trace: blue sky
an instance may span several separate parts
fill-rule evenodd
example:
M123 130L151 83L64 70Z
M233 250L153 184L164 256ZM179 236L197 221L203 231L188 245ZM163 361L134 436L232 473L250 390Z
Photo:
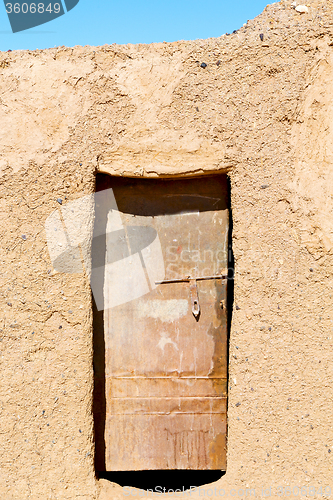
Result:
M67 46L82 45L91 45L163 42L161 41L192 40L202 38L216 37L239 28L248 20L260 14L267 4L275 2L268 0L168 0L164 1L152 0L80 0L77 6L63 16L40 26L21 32L12 34L4 3L0 1L0 51L23 49L40 49L63 45ZM44 0L45 5L51 0Z

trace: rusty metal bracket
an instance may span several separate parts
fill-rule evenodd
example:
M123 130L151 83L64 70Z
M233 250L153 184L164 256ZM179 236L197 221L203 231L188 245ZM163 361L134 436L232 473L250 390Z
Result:
M200 280L204 280L219 279L226 280L228 279L228 275L227 270L222 270L225 272L221 274L222 275L194 277L189 276L182 278L171 279L169 280L155 281L155 285L171 283L177 283L188 282L193 279L197 281Z
M172 283L179 283L190 282L190 295L192 310L193 315L197 321L199 320L200 312L199 295L198 297L197 281L200 280L213 280L211 279L217 280L219 279L224 280L228 279L227 269L223 269L221 272L221 275L209 276L203 276L195 277L187 276L183 278L174 279L158 281L154 281L156 285Z
M198 321L200 313L200 307L198 293L196 279L190 279L190 293L192 309L192 312L197 321Z

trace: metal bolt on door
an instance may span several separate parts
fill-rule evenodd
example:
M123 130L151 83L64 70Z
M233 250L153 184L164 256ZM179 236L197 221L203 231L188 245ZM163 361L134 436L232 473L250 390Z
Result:
M179 180L112 179L111 184L124 230L106 234L106 262L128 259L126 273L120 274L111 266L106 268L104 282L105 305L109 306L104 313L106 385L106 417L105 428L106 470L193 469L226 469L227 341L227 317L226 313L228 232L228 197L227 182L224 176ZM154 272L150 267L155 251L160 262ZM128 293L128 302L116 304L120 294ZM141 266L131 268L135 257Z

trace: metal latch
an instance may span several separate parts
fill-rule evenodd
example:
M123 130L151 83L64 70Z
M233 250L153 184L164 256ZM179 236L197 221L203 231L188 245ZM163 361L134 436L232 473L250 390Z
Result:
M197 276L195 277L187 276L183 278L178 278L166 280L159 281L155 281L156 286L160 284L175 283L188 282L193 279L197 281L202 280L209 280L214 279L218 280L219 279L224 280L228 279L228 271L227 269L223 269L220 275L206 276Z
M192 310L193 315L197 321L199 320L200 312L199 295L198 297L197 280L206 280L217 279L226 280L228 277L228 272L225 268L221 273L221 275L209 276L202 276L191 278L193 277L188 276L184 278L173 279L160 281L155 281L156 285L172 283L176 283L189 282L190 284L190 295Z
M190 293L192 309L192 312L197 321L198 321L200 313L200 307L198 293L196 279L190 279Z

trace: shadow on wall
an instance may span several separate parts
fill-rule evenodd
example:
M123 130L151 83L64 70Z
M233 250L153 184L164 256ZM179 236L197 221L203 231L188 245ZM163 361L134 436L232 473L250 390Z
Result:
M105 392L105 351L104 328L104 310L99 311L93 298L93 349L94 355L93 359L94 371L94 384L93 407L95 434L95 471L105 471L106 467L105 460L105 441L104 437L105 427L106 405ZM94 242L96 245L96 239L92 241L92 268L96 267L94 260L99 259L100 255L106 255L106 233L103 238L98 239L98 248L94 248ZM96 182L95 191L97 192L111 188L111 177L103 174L96 175ZM107 213L99 210L98 216L104 220L104 227L106 227L107 221ZM103 287L104 278L101 282Z

